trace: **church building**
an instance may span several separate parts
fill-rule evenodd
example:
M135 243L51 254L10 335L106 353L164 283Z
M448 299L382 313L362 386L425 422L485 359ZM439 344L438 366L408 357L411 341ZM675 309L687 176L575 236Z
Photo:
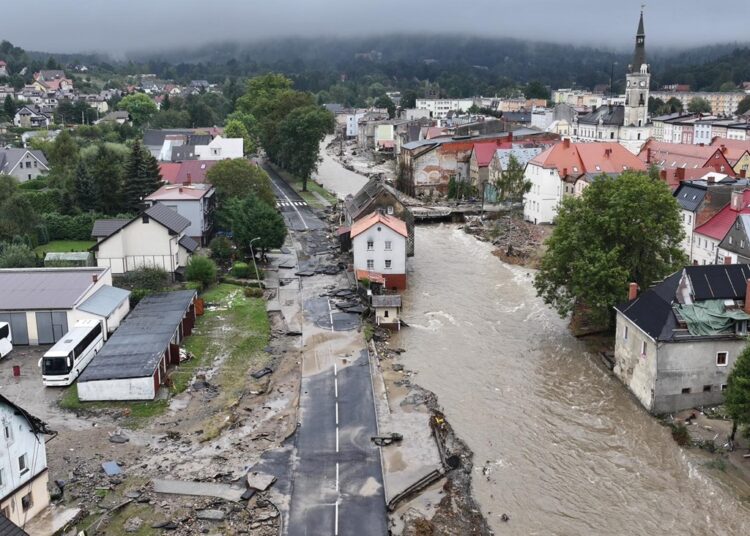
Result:
M618 142L636 155L651 134L651 125L648 120L648 108L650 77L650 67L646 62L643 12L641 12L636 39L635 50L632 64L628 66L626 77L626 87L625 104L607 104L595 109L590 113L578 116L572 123L571 132L573 141L597 141Z

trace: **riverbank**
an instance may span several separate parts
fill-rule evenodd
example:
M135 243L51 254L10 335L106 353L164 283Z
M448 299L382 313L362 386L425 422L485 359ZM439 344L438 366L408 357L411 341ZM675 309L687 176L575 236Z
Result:
M491 243L495 248L493 254L506 264L522 266L529 268L538 269L545 250L545 242L552 232L552 227L537 225L524 221L521 215L516 214L512 218L505 216L495 219L472 219L463 226L465 232L473 236L478 240Z

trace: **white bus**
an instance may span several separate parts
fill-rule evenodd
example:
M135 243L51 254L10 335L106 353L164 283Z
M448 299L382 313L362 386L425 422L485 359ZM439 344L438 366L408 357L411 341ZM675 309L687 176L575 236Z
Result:
M52 347L44 355L39 361L39 365L42 369L42 378L45 386L68 386L76 379L102 347L104 343L104 339L101 322L96 320L81 320Z
M10 330L10 325L6 322L0 322L0 358L2 358L9 354L13 350L12 341L12 336Z

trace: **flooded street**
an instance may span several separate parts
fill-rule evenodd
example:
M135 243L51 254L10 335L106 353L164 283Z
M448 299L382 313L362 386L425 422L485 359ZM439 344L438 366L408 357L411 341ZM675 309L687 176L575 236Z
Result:
M392 343L407 349L402 362L417 373L413 381L436 394L456 432L475 453L474 492L491 525L498 534L620 535L635 534L746 535L750 533L750 510L707 471L698 452L681 450L671 439L669 431L639 407L628 393L566 329L565 322L536 298L528 269L506 266L491 255L491 247L472 238L454 226L417 227L417 255L411 260L410 287L405 296L405 320L410 326ZM503 512L511 516L508 524L499 520Z

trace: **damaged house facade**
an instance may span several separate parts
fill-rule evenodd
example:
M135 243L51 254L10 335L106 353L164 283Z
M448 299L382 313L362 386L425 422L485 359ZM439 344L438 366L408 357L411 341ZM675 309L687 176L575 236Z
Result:
M615 307L616 316L615 373L648 411L654 414L668 413L694 407L722 404L729 375L737 357L746 345L750 312L750 264L689 266L638 295L635 283L631 284L628 302Z

